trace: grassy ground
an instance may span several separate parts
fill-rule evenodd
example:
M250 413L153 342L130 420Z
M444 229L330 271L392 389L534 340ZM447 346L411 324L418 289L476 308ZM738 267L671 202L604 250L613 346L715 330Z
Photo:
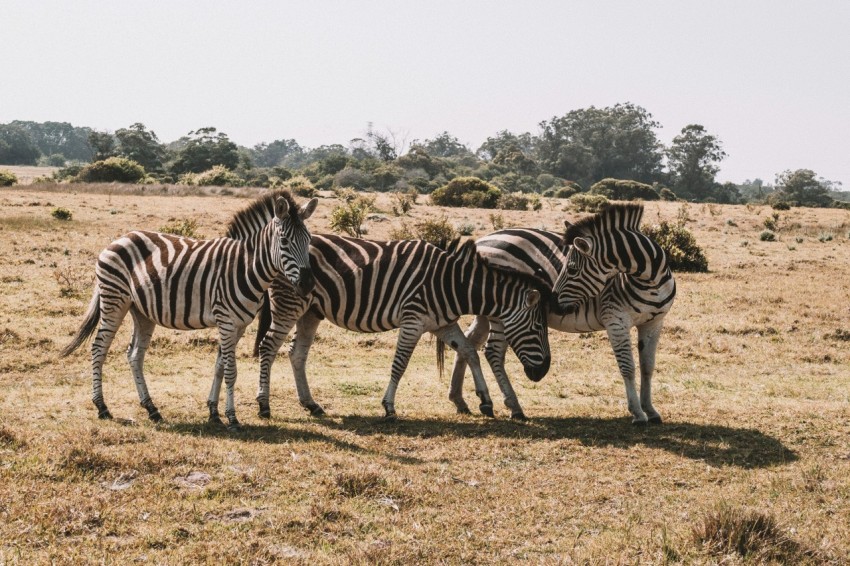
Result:
M92 403L87 349L60 361L55 357L77 328L90 297L93 259L114 238L133 228L157 229L175 220L194 219L205 236L219 235L229 216L248 202L243 194L188 194L180 188L43 185L0 190L0 564L35 563L392 563L487 563L517 561L541 563L846 563L850 556L850 212L800 209L780 213L777 242L758 239L770 208L647 203L646 221L684 217L710 259L710 274L678 274L679 293L660 344L654 393L666 424L639 430L630 425L621 382L605 336L552 334L553 368L540 384L526 381L515 358L507 365L530 423L512 423L503 408L495 419L457 416L446 396L449 378L436 376L432 341L422 340L398 393L399 423L382 424L380 402L392 359L395 334L359 335L323 324L308 366L314 395L329 415L313 419L298 406L285 353L273 368L271 422L258 419L253 401L259 364L249 356L254 328L240 345L237 409L246 429L236 435L206 424L205 404L215 353L214 333L157 330L146 364L149 388L167 422L152 426L138 402L123 352L132 326L126 322L106 363L104 391L116 421L98 422ZM408 223L445 214L452 223L473 223L477 237L493 230L489 211L438 209L420 203ZM560 229L565 201L548 200L540 212L501 212L505 224ZM384 237L401 222L390 214L369 224L369 237ZM326 231L334 199L324 198L311 223L314 232ZM50 215L57 206L72 211L73 220L61 222ZM381 197L377 205L390 211L390 199Z

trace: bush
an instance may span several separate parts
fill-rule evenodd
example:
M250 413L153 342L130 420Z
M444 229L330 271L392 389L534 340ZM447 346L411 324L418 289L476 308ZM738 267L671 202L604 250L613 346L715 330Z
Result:
M434 220L424 220L415 224L415 231L418 238L434 244L451 241L458 236L457 232L454 227L450 224L445 216Z
M364 233L363 221L368 213L372 210L374 202L374 197L359 196L349 189L345 196L349 194L354 194L355 196L348 198L343 197L344 203L337 206L331 211L330 228L336 232L343 232L353 237L361 238Z
M78 164L74 164L60 169L53 174L53 176L57 181L70 180L72 181L75 180L82 170L83 166Z
M399 216L407 215L414 205L418 194L415 189L404 192L395 192L391 195L393 200L392 209L394 215Z
M579 212L589 212L594 213L599 212L610 203L604 195L592 195L583 193L572 195L569 200L572 207Z
M469 222L465 222L457 225L457 229L458 233L462 236L473 236L475 229L475 225Z
M4 170L0 169L0 187L6 187L15 185L18 181L17 176L9 170Z
M197 221L193 219L170 219L169 223L159 228L158 232L190 238L198 239L202 239L205 237L197 231L198 228Z
M623 180L610 178L606 178L596 183L590 187L589 194L595 194L602 195L612 200L634 200L638 199L647 200L658 200L661 196L649 185L631 180Z
M673 191L665 187L660 190L659 193L660 198L664 201L668 201L672 202L677 200L677 197Z
M317 191L313 184L304 175L297 175L281 182L278 186L290 190L294 195L306 198L312 198L317 196Z
M527 210L529 202L529 198L521 193L506 193L501 195L498 208L506 210L520 210L524 211Z
M143 167L135 161L121 157L110 157L110 158L92 163L83 167L76 176L76 180L82 182L89 182L93 183L102 182L136 183L145 178L146 173Z
M640 229L644 234L659 244L666 252L670 266L674 271L697 272L708 272L708 261L703 251L698 245L692 233L681 224L673 224L663 220L660 224L651 226L645 225Z
M554 197L559 198L569 198L581 192L580 190L573 186L564 186L554 191Z
M774 203L770 206L775 210L784 211L790 210L790 204L784 201L779 201Z
M332 184L336 187L351 187L360 190L365 190L371 188L374 183L374 179L372 175L367 172L351 167L345 167L334 175Z
M776 236L774 232L770 230L765 230L760 233L759 239L762 241L771 242L776 241Z
M474 177L457 177L434 191L431 195L431 203L438 206L486 208L497 208L501 191L485 181Z
M51 212L51 216L55 219L62 221L68 221L72 220L73 216L71 211L65 208L61 207L57 207Z
M215 165L210 169L194 175L188 174L184 176L188 182L185 184L201 186L221 186L240 187L245 185L244 180L235 173L222 165Z

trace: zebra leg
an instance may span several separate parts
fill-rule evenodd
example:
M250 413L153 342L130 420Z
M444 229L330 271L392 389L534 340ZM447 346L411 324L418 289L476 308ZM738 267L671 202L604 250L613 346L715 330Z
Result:
M132 307L131 311L134 321L134 331L132 340L127 352L127 357L135 383L141 404L147 411L150 420L154 422L160 422L162 418L157 408L152 401L147 388L143 371L145 354L156 326L154 322L148 319L136 309Z
M214 377L210 393L207 404L209 411L209 415L208 422L215 424L223 424L218 409L218 405L220 397L220 391L224 376L224 360L222 354L221 343L217 350L217 356L214 368Z
M638 327L638 345L641 379L640 399L642 408L647 415L649 423L654 424L662 423L661 415L654 409L652 402L651 383L655 365L655 356L663 322L663 315L644 325Z
M270 381L271 369L277 354L290 331L298 319L301 311L295 311L291 308L276 308L275 295L272 292L272 320L270 326L259 347L260 369L259 387L256 399L259 406L259 417L264 418L270 418Z
M110 304L101 293L101 320L99 328L91 346L92 374L92 400L98 410L98 419L111 419L112 417L104 401L102 389L102 370L106 356L118 329L129 308L129 304Z
M528 420L523 411L516 396L504 367L505 357L508 346L504 333L504 326L500 319L490 319L491 328L485 349L485 356L496 379L504 398L504 404L511 412L511 418L524 421Z
M479 358L475 347L465 336L457 323L441 328L434 332L443 342L447 343L457 352L458 356L463 357L469 365L473 375L477 395L481 402L479 408L482 414L490 417L494 417L493 408L493 403L489 395L489 392L481 370Z
M453 369L449 394L449 399L456 405L458 414L472 414L469 408L463 397L462 387L465 377L465 372L468 364L462 356L456 354ZM472 323L465 333L467 340L477 349L483 345L489 332L490 326L488 318L484 316L476 316Z
M635 368L630 333L630 326L623 319L617 318L606 323L606 329L619 369L624 381L628 406L629 410L633 417L632 424L639 425L644 425L648 423L648 418L642 409L635 385Z
M219 327L220 333L220 347L224 368L224 379L226 394L226 400L225 415L228 420L228 429L232 431L237 430L242 427L237 419L235 408L234 391L237 374L235 351L236 345L244 332L245 327L234 328L229 325Z
M385 410L385 420L389 421L397 419L394 403L396 391L401 378L405 371L416 345L424 332L424 328L420 320L403 320L398 336L395 355L391 371L391 378L382 401L382 405ZM458 328L458 333L462 335Z
M291 345L289 356L300 404L310 412L312 416L321 416L325 414L323 409L312 397L306 375L306 366L308 355L316 334L317 329L322 319L313 312L308 311L297 321L295 338Z

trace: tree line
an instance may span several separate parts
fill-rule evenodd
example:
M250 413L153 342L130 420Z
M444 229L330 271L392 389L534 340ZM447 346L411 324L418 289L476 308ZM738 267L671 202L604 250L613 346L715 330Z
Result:
M167 144L140 122L110 133L64 123L15 121L0 125L0 164L40 164L64 167L59 176L71 177L79 174L85 164L120 158L131 160L143 168L142 177L157 182L192 182L193 177L215 169L221 184L271 186L301 174L317 188L352 187L359 190L432 192L460 176L484 180L506 193L537 193L549 196L569 196L577 192L615 190L618 179L640 184L639 190L631 189L629 194L649 195L648 189L690 201L726 203L779 200L810 206L829 206L836 198L849 200L836 184L807 169L779 172L773 185L757 179L737 184L716 182L716 175L726 154L721 140L698 124L686 125L667 147L659 141L655 131L661 126L647 110L630 102L607 107L577 109L541 122L538 134L499 131L473 150L447 131L428 139L406 143L391 131L377 132L370 125L364 135L347 143L306 148L293 139L282 139L243 148L213 127L201 128Z

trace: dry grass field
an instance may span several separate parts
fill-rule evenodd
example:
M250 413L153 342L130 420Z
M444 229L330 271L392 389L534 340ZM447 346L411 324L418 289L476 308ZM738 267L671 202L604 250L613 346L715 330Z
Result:
M313 394L329 414L317 420L299 407L284 351L273 368L271 421L256 417L257 361L250 356L254 326L239 346L237 408L245 429L237 434L206 423L206 406L216 349L214 332L182 333L159 328L147 358L148 385L166 422L153 426L140 406L124 354L132 324L126 320L104 367L104 392L115 421L98 421L92 401L87 347L60 361L56 356L78 327L90 297L94 258L112 239L133 228L157 229L173 220L196 219L202 235L219 236L230 215L247 204L248 189L228 194L189 194L178 188L32 184L0 192L0 564L372 563L713 564L844 564L850 556L850 211L795 209L780 213L777 242L759 241L770 208L648 202L645 221L688 216L687 224L709 257L710 274L676 274L680 290L660 342L654 390L663 426L631 427L622 384L605 335L551 334L553 366L541 383L528 382L512 353L507 366L530 422L511 422L491 375L486 371L498 418L456 415L447 395L449 376L437 377L432 340L423 339L399 388L399 422L383 423L380 400L389 377L395 334L357 335L324 323L308 364ZM564 218L580 216L563 210L566 201L546 200L540 212L501 212L506 224L559 229ZM474 223L476 237L493 230L489 210L437 209L419 203L408 222L444 215L453 223ZM313 232L326 232L334 199L325 197L310 222ZM386 220L370 222L368 238L382 238L401 222L388 212ZM50 216L57 206L71 210L74 219L62 222ZM390 211L390 199L381 195L377 206Z

